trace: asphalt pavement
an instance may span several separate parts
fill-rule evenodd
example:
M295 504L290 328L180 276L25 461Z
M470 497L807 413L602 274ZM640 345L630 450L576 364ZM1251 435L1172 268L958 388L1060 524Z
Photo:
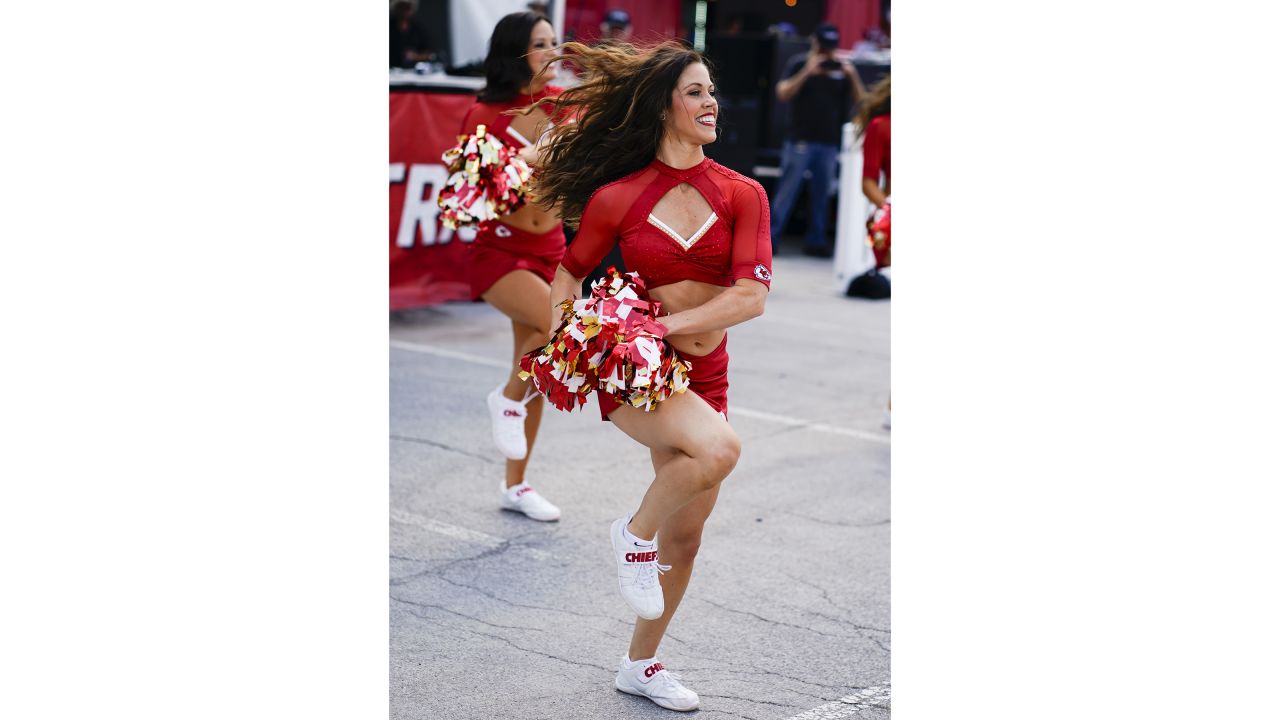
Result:
M501 380L511 352L509 321L484 303L455 303L391 315L390 331L390 717L394 720L673 718L677 716L774 720L890 717L890 432L881 426L889 390L890 302L842 298L832 288L830 260L775 257L773 285L765 315L730 330L730 420L744 443L740 461L726 481L707 526L691 584L657 657L703 701L693 713L675 713L612 688L618 660L627 650L633 620L617 590L608 536L609 522L634 509L653 476L647 451L599 417L594 400L575 414L546 409L526 479L564 512L559 523L539 523L498 508L504 465L491 443L484 395Z

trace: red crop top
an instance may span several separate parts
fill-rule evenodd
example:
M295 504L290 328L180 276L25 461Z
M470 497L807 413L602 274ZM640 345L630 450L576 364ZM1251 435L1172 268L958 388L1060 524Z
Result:
M482 124L505 144L514 149L520 149L535 142L536 138L525 138L509 126L515 116L503 114L505 111L522 107L547 98L553 98L563 91L563 87L547 85L540 91L532 95L517 94L512 100L504 103L486 103L478 100L468 111L462 123L460 134L468 135L473 133L478 125ZM552 116L553 106L544 102L542 109ZM554 123L557 119L552 117Z
M705 157L699 165L680 171L655 159L649 166L594 191L585 208L577 234L561 263L575 277L585 277L616 243L620 245L626 268L639 274L649 289L684 280L694 280L727 287L746 277L770 286L772 248L768 199L760 184ZM704 224L692 237L684 238L651 214L654 207L667 192L682 183L689 183L701 193L713 211Z
M863 150L864 158L862 176L878 183L882 170L887 183L891 176L890 151L891 146L890 137L890 115L882 115L871 120L866 131Z

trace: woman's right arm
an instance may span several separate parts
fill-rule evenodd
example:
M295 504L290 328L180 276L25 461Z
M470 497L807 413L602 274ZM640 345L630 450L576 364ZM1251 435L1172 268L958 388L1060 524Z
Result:
M865 196L878 208L882 208L885 203L886 196L880 188L878 179L874 180L864 177L862 180L862 189Z
M551 320L549 326L551 334L555 332L559 325L562 317L562 311L559 305L566 299L577 300L580 296L582 278L577 278L562 265L557 268L550 290L551 304Z
M811 51L801 67L793 67L787 77L777 83L775 87L775 93L778 99L783 102L790 102L799 91L807 79L816 71L821 59Z
M553 280L550 293L552 320L550 327L553 331L559 324L561 313L559 306L565 299L576 299L580 297L581 282L600 262L617 242L619 225L626 208L612 207L610 202L613 198L606 188L602 188L594 193L584 208L577 234L565 254Z

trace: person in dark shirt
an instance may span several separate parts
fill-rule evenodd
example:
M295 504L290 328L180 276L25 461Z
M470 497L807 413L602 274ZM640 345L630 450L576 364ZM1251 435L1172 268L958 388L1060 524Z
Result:
M413 3L405 1L393 4L390 22L390 67L412 68L419 62L431 60L434 56L429 50L429 43L425 32L413 16Z
M830 258L832 251L826 239L827 202L834 177L843 124L851 119L855 106L865 92L857 72L848 61L839 59L834 55L839 43L839 33L834 25L824 23L815 28L809 53L791 58L775 88L778 99L790 104L790 122L784 140L780 177L771 202L772 214L771 235L775 250L794 205L806 170L809 174L810 217L804 242L804 254Z

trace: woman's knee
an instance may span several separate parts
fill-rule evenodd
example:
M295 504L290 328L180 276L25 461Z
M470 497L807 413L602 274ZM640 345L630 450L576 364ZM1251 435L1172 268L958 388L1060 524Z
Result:
M707 489L713 487L729 475L734 468L740 456L741 446L740 440L732 430L726 428L726 432L719 433L706 443L700 450L706 474L704 479Z

